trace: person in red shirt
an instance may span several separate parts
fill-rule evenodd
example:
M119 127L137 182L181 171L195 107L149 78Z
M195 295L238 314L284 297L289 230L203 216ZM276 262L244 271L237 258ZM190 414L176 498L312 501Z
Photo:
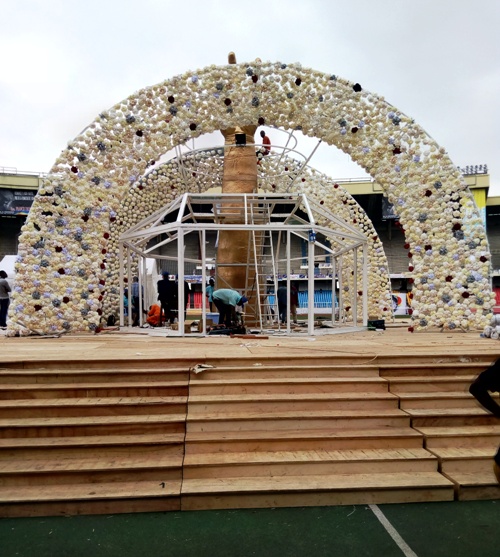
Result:
M260 157L269 155L269 154L271 150L271 143L270 139L266 134L264 130L261 130L260 135L262 139L262 147L257 151L257 155L260 159Z

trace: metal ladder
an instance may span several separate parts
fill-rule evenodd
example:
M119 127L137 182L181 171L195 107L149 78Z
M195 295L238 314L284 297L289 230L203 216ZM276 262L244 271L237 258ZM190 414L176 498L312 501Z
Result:
M247 297L253 301L249 308L255 321L259 324L261 330L275 319L279 322L277 299L277 279L272 230L257 231L251 230L247 262L246 285ZM249 203L249 224L270 224L270 216L268 207ZM274 289L274 302L270 302L268 288Z

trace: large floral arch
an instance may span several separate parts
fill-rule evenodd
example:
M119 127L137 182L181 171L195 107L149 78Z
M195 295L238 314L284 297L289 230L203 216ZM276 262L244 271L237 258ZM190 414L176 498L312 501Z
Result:
M61 154L41 186L22 232L19 250L8 334L93 329L98 326L108 286L107 280L114 263L108 256L108 244L118 215L140 211L139 207L121 207L129 190L161 156L175 146L206 133L238 125L267 125L300 130L346 152L380 184L389 200L395 205L405 232L411 271L414 275L414 317L417 329L435 326L450 328L482 327L490 315L493 299L489 284L489 254L484 227L471 194L460 173L446 154L415 122L377 95L363 90L361 86L335 76L303 68L300 64L264 63L258 61L248 64L213 66L181 75L141 90L98 116ZM170 185L172 195L184 194L185 184L179 175ZM321 189L319 199L330 205L335 201ZM307 194L318 198L318 192L310 185Z

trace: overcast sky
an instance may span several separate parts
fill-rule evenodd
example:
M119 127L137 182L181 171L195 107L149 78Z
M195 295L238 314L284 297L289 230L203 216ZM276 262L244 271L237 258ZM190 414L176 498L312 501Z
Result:
M227 63L228 52L235 51L238 62L250 62L259 56L263 61L300 62L303 66L344 77L383 97L422 126L449 154L456 166L488 164L491 180L490 195L500 195L500 0L240 0L0 0L0 166L26 171L47 172L66 145L103 110L110 107L140 89L189 70ZM323 144L309 164L337 179L366 176L360 168L338 149ZM313 146L311 142L300 143L306 154Z

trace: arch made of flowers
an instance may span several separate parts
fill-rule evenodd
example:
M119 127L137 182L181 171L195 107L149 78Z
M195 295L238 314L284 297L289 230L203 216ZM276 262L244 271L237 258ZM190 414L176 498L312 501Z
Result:
M472 196L463 178L444 150L416 123L376 94L363 90L360 84L294 64L257 62L209 67L177 76L156 85L142 89L101 114L66 147L43 182L21 233L8 334L50 333L72 330L93 330L98 327L108 286L108 273L113 261L107 257L111 226L116 220L127 192L162 155L174 147L203 134L237 125L268 125L302 131L344 151L380 184L389 201L394 204L404 227L411 271L414 276L414 327L481 328L490 318L494 300L489 283L490 258L484 227ZM186 190L181 178L170 184L172 194L179 195ZM306 193L317 198L315 190Z

